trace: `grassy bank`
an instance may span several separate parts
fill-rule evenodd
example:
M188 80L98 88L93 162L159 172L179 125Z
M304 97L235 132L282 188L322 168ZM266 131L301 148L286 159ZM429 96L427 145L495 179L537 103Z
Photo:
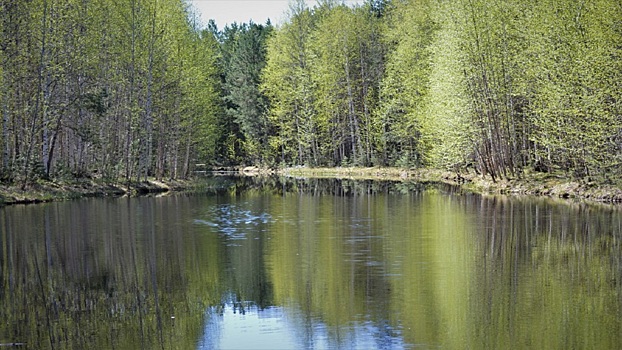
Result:
M586 181L569 179L560 174L536 173L525 173L518 177L493 182L490 178L473 173L457 173L434 169L365 168L314 168L298 167L282 169L281 174L296 177L323 177L361 179L370 179L400 181L409 181L427 183L439 183L459 186L465 190L472 192L486 194L525 195L544 196L607 203L622 203L622 189L617 186Z

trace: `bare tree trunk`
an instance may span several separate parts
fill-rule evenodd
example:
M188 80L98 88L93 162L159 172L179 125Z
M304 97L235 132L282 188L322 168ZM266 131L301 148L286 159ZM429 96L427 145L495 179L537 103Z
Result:
M173 157L173 162L171 174L171 179L177 179L178 173L179 150L179 145L178 140L175 140L174 146Z
M35 101L35 106L32 114L32 118L30 126L29 137L25 160L23 166L23 178L22 189L25 187L31 176L31 164L33 150L36 142L36 132L39 114L41 109L45 110L45 106L41 107L42 104L46 103L41 101L41 94L47 94L47 87L44 81L44 75L46 74L47 44L47 32L48 30L47 25L48 11L47 0L43 0L43 16L41 26L42 41L40 55L38 70L38 78L37 91Z
M9 172L10 145L9 124L8 94L5 90L3 97L2 116L2 131L3 149L2 170L5 172Z
M349 121L351 143L351 153L352 151L351 161L358 161L359 155L362 151L362 147L360 137L360 130L356 114L354 97L352 83L350 74L350 69L349 60L347 56L347 52L345 52L346 56L345 70L346 72L346 80L348 99L348 109L347 113Z
M133 164L132 165L133 151L132 153L133 145L133 129L132 125L134 116L134 104L136 65L136 42L137 36L136 1L132 0L131 7L132 16L131 23L131 63L129 75L129 108L127 118L126 143L126 153L125 157L126 161L126 182L131 180Z
M52 166L52 162L54 157L54 153L57 140L61 127L62 115L63 114L59 115L57 119L55 128L50 145L49 154L46 163L45 168L46 172L46 176L50 177L50 174Z
M153 5L153 12L151 20L151 36L149 42L149 50L146 93L146 100L143 124L145 136L143 141L141 139L140 164L140 175L146 180L151 167L153 135L153 118L152 114L153 102L153 80L154 58L156 35L156 33L157 0L154 0Z
M190 160L192 144L192 133L189 131L187 135L186 147L183 167L182 176L184 179L188 178L190 169Z
M42 117L42 161L44 168L44 174L49 177L50 171L49 166L51 165L50 144L50 132L49 127L50 121L48 120L49 116L49 110L51 93L50 88L51 84L51 80L50 73L46 72L43 84L43 94Z

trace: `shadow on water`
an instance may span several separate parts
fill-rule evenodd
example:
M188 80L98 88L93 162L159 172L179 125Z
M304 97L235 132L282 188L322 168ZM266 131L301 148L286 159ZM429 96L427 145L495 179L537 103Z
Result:
M97 199L0 208L0 345L29 349L209 349L216 348L389 349L412 348L621 348L622 285L621 213L618 209L529 198L486 197L461 193L458 189L404 182L279 178L218 178L207 179L204 193L138 198Z

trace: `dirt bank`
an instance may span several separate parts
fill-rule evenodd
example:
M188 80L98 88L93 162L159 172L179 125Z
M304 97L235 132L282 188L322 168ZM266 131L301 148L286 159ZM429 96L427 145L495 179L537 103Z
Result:
M152 193L163 193L171 191L178 191L193 187L192 181L182 180L174 180L158 181L154 179L138 182L122 183L124 182L111 183L89 179L77 179L70 181L41 181L24 186L0 184L0 205L38 203L86 197L102 197L111 196L142 195Z
M524 174L520 177L494 182L489 178L473 173L458 173L433 169L409 169L372 167L368 168L315 168L299 167L276 170L251 167L211 171L214 175L268 176L276 174L283 176L325 178L343 178L365 180L384 180L447 184L457 186L466 191L485 194L527 195L556 197L573 200L622 204L622 189L616 186L585 181L570 180L560 175L538 173ZM56 181L42 181L29 185L24 188L20 186L0 184L0 205L15 204L38 203L86 197L125 196L184 191L191 191L197 186L197 182L192 180L171 180L157 181L153 179L146 181L126 183L122 182L113 183L90 179L78 179L66 182Z

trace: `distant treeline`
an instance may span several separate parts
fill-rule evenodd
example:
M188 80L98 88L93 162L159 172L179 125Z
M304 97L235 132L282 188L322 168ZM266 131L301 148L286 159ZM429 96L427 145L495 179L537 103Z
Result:
M474 169L495 179L516 176L525 170L565 172L568 176L614 182L622 169L622 4L617 0L516 0L500 1L466 0L444 1L371 0L354 7L328 0L311 9L302 0L290 1L289 17L282 25L235 24L219 30L214 22L201 30L181 0L137 0L118 2L102 0L27 0L1 3L0 99L2 118L2 175L5 180L28 181L42 177L101 175L108 178L186 177L196 163L227 165L387 166Z

